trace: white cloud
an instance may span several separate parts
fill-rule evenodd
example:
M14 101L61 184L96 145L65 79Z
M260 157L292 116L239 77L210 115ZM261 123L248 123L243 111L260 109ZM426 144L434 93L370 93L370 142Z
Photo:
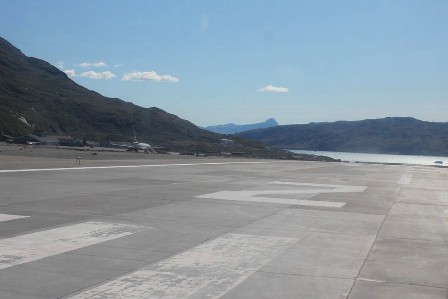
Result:
M65 69L64 68L65 63L62 61L60 61L56 63L56 67L60 69L61 70Z
M108 67L108 65L107 64L103 62L99 62L91 63L83 62L85 63L77 64L76 66L84 67L84 68L101 67Z
M122 77L124 81L147 81L168 82L177 82L180 80L179 79L170 75L160 75L158 74L154 71L142 72L138 71L134 71L126 74Z
M113 67L121 67L124 65L122 64L117 64L113 65Z
M76 75L75 70L73 69L66 69L68 70L63 70L64 74L65 73L70 77L75 77Z
M108 80L113 78L117 76L116 75L109 71L102 72L88 71L87 72L83 72L80 76L89 78L94 79L103 79Z
M270 85L266 86L257 90L257 91L261 92L274 93L288 93L289 91L289 89L285 87L278 87Z

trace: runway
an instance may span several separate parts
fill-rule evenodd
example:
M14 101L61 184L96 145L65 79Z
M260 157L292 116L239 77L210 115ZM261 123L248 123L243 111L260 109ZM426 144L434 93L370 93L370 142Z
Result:
M208 158L204 159L185 158L180 160L142 160L131 163L109 161L90 165L88 160L80 166L52 166L0 168L0 295L4 299L93 298L402 298L448 298L448 168L415 166Z

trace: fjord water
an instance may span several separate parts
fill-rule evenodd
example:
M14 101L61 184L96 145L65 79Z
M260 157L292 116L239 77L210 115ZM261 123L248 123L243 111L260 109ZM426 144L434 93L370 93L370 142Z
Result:
M300 154L320 155L329 157L343 161L354 162L377 163L396 163L403 164L426 165L437 165L448 166L448 157L436 156L425 156L403 155L381 154L359 153L342 152L320 151L294 150L289 151ZM435 161L442 161L444 164L435 163Z

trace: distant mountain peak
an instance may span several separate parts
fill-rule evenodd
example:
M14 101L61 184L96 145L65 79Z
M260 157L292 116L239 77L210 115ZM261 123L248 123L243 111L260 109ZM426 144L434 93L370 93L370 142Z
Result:
M221 125L209 126L205 128L206 130L217 133L224 134L234 134L246 131L265 128L273 127L278 126L278 122L273 118L270 118L266 120L266 121L258 123L250 124L245 124L241 125L232 123Z
M268 119L263 123L268 124L272 126L277 126L279 125L277 121L273 118L270 118Z

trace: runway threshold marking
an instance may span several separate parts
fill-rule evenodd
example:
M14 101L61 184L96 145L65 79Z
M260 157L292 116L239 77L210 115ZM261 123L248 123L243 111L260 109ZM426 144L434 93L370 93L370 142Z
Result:
M307 187L314 187L323 188L318 192L321 193L337 193L358 192L363 192L368 188L365 186L341 185L328 184L306 183L301 183L285 181L274 181L269 184L286 185L296 186Z
M183 166L189 166L212 165L220 165L243 164L260 164L273 163L271 162L207 162L205 163L188 163L166 164L158 164L136 165L130 165L108 166L103 166L81 167L54 168L30 169L26 169L4 170L0 170L0 173L29 172L50 171L57 171L80 170L103 169L126 168L135 168L156 167L160 167Z
M139 232L151 228L142 226L126 224L98 222L91 221L52 229L0 240L0 269L3 269L33 261L92 245L119 238Z
M275 196L282 195L287 195L296 194L301 195L305 193L295 190L261 190L257 191L221 191L213 193L196 196L196 198L205 198L222 200L237 201L253 202L266 203L272 203L292 205L314 206L327 207L341 208L346 204L343 202L316 201L305 199L297 199L287 198L271 197L261 196L264 195L271 195ZM309 198L317 194L308 193L307 197Z
M0 214L0 222L8 221L18 219L27 218L31 216L24 216L8 214Z
M180 254L143 268L114 280L75 295L68 298L88 299L101 298L185 298L189 297L200 298L219 298L239 284L275 257L284 250L296 243L298 239L278 237L237 234L228 234L207 242Z
M294 205L340 208L347 204L344 202L313 200L308 199L320 193L363 192L368 188L364 186L335 185L327 184L301 183L289 182L275 181L270 183L274 185L284 185L298 187L295 189L277 190L273 189L250 191L252 190L234 191L222 191L196 196L196 198L205 198L223 200L271 203ZM295 195L301 198L281 198L280 195Z

